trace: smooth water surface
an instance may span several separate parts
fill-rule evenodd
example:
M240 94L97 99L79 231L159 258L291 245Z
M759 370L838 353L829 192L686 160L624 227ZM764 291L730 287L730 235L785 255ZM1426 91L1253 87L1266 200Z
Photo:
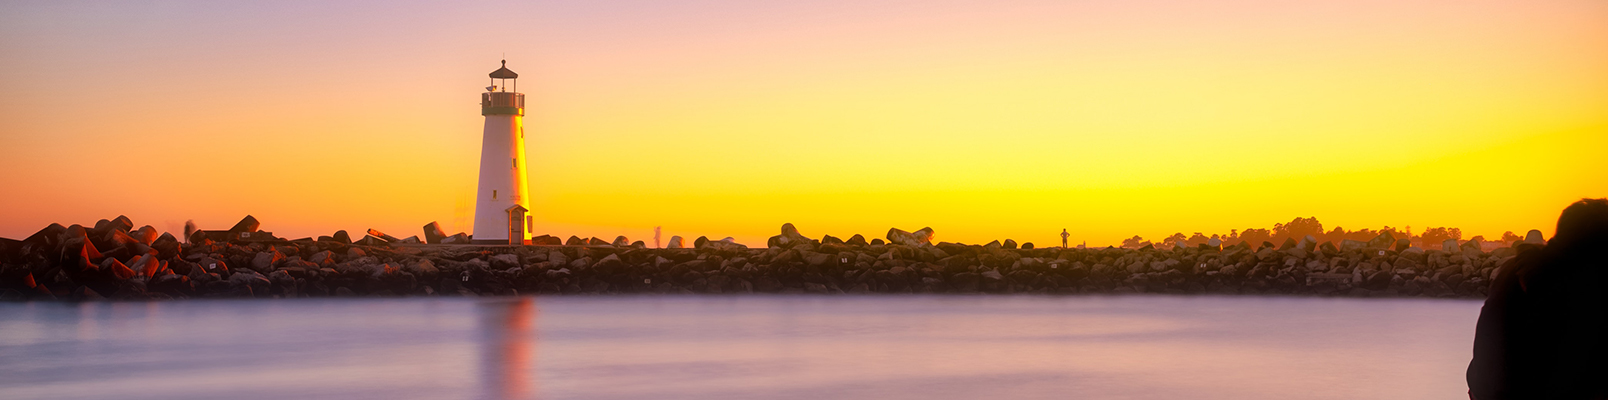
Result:
M136 303L0 303L0 399L360 399L825 399L964 399L987 398L1042 399L1467 399L1463 378L1480 303L1468 300L1124 296L837 296L675 296L667 297L573 297L191 301Z

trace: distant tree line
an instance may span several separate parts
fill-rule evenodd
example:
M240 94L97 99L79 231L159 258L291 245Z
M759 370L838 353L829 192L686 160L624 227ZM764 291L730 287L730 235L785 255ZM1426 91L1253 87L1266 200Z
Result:
M1121 247L1134 249L1150 246L1169 250L1180 242L1191 247L1209 243L1213 239L1219 240L1224 247L1246 242L1254 248L1267 241L1277 245L1289 238L1298 242L1308 235L1313 236L1317 243L1330 242L1339 243L1344 240L1368 241L1388 232L1397 239L1408 238L1415 246L1427 248L1439 248L1444 241L1450 239L1462 241L1462 231L1457 227L1433 227L1416 234L1410 227L1403 229L1386 226L1377 230L1371 229L1349 230L1338 226L1328 231L1316 217L1302 218L1298 217L1287 223L1277 223L1270 229L1261 228L1235 229L1226 234L1221 233L1208 235L1200 231L1189 235L1179 232L1164 238L1157 244L1138 235L1125 239ZM1523 239L1522 235L1507 230L1498 241L1509 244ZM1481 236L1476 236L1468 240L1491 241Z

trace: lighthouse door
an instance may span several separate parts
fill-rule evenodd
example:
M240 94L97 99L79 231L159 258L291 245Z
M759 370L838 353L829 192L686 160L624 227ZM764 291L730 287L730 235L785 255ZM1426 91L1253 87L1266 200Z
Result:
M507 221L508 231L508 239L510 245L520 245L524 244L524 240L526 228L526 216L527 210L518 204L506 210L508 217Z

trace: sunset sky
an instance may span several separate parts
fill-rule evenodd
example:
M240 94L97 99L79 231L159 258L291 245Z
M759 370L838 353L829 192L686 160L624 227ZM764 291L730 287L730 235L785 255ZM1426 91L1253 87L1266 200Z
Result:
M651 240L654 225L670 235L726 237L759 246L786 221L813 237L933 227L939 240L978 243L1005 238L1057 245L1062 227L1078 242L1104 246L1136 234L1155 240L1175 232L1226 232L1316 215L1328 228L1461 226L1467 237L1538 228L1550 235L1560 208L1581 197L1608 197L1608 3L1600 0L1288 0L648 1L587 0L496 3L389 1L4 1L0 11L0 237L22 238L52 222L89 224L121 214L163 230L177 230L187 218L218 230L251 213L280 237L294 238L374 228L405 238L435 220L451 232L471 230L482 121L478 97L504 55L528 101L526 124L537 233Z

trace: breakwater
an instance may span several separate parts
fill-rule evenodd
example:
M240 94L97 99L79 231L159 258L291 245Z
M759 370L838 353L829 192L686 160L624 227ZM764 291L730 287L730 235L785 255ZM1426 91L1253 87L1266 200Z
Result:
M258 229L251 217L227 231L196 231L183 241L147 226L135 230L127 219L103 220L94 227L52 225L23 240L0 240L0 300L128 300L227 297L284 298L339 296L449 296L545 294L667 294L790 293L839 294L904 293L990 293L1077 294L1085 293L1256 294L1378 297L1483 297L1496 268L1515 255L1511 247L1484 251L1479 245L1426 250L1383 234L1371 241L1315 242L1312 237L1276 244L1155 248L1021 248L1011 241L974 245L931 241L932 230L890 230L884 238L808 238L788 224L762 248L700 238L687 248L647 248L642 244L571 238L570 245L495 246L428 243L371 235L354 242L343 233L315 239L282 240Z

